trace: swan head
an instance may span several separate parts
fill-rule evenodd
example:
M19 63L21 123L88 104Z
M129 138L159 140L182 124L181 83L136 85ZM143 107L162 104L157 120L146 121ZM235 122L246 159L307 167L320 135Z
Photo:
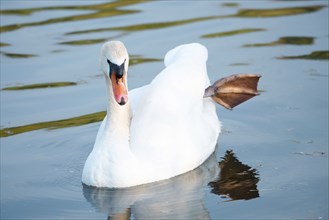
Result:
M108 79L110 89L112 89L114 98L116 102L120 105L124 105L127 103L128 99L127 75L129 60L129 56L127 51L123 43L119 41L109 41L104 44L101 49L101 53L100 62L102 71Z

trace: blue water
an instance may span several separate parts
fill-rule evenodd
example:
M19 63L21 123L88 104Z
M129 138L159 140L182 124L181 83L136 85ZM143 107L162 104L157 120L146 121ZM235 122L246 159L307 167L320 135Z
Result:
M77 86L11 91L1 90L1 129L69 118L106 110L105 84L98 65L99 50L103 42L88 44L73 45L66 42L91 39L118 39L124 41L130 54L147 58L162 59L166 52L179 44L197 42L204 44L209 50L208 71L211 81L236 73L261 73L262 77L259 84L261 94L231 111L218 107L217 112L223 124L223 131L219 138L216 152L202 167L179 177L157 183L121 190L88 188L81 185L81 174L84 162L92 148L100 122L58 129L40 129L0 138L1 144L1 219L108 219L119 217L126 219L328 219L328 59L277 59L283 56L301 56L317 51L328 51L328 1L263 1L235 1L236 5L225 5L223 1L154 1L132 4L116 8L122 10L134 10L126 14L96 18L87 17L55 22L50 19L90 14L96 11L76 8L81 5L101 4L105 2L67 1L1 1L1 10L14 9L43 8L28 15L0 13L1 25L23 24L22 28L1 32L1 43L11 44L1 47L1 88L39 83L68 81L77 82ZM67 34L71 32L162 22L176 21L213 16L235 15L240 9L270 9L314 6L326 6L314 12L274 17L220 17L154 29L126 30L112 30L75 34ZM140 63L129 68L129 88L135 88L150 82L164 66L162 61ZM244 45L274 42L280 38L289 37L311 37L315 40L307 45L283 44L259 47L244 47ZM201 38L202 35L243 29L260 28L265 30L261 31L212 38ZM223 163L230 149L236 163ZM7 53L36 55L32 57L10 57ZM56 8L67 5L75 8ZM226 175L223 169L232 171ZM247 175L241 180L240 175Z

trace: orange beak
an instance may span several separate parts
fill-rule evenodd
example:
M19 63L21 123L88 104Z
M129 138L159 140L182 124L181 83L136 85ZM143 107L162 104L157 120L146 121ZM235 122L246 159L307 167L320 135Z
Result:
M128 92L125 77L118 78L116 74L115 73L111 73L110 76L112 82L112 86L114 95L114 97L117 103L121 105L125 105L127 103L128 99Z

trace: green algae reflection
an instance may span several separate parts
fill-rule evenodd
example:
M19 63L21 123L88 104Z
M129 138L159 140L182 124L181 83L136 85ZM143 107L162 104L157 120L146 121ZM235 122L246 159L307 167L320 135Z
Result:
M67 41L63 42L59 43L59 44L75 46L85 45L96 44L104 42L108 39L106 38L100 38L98 39L87 39L83 40Z
M94 11L94 12L86 14L54 18L42 21L33 22L8 25L4 26L0 26L0 32L11 31L16 30L23 27L43 25L51 24L55 23L76 21L99 18L122 15L140 12L136 10L124 10L118 9L118 7L141 3L146 1L144 0L140 0L138 1L117 1L109 3L97 4L93 5L73 6L43 7L45 8L16 9L14 10L1 10L0 14L29 15L34 12L48 10L81 10ZM150 23L131 25L119 27L102 28L85 30L67 33L70 34L78 34L98 32L118 30L125 31L138 31L155 29L164 28L181 25L213 19L220 19L236 17L256 18L267 17L273 17L294 15L315 12L327 6L317 5L315 6L293 7L286 8L266 9L241 9L235 14L231 15L202 17L183 20L164 22Z
M272 42L267 43L251 44L244 45L244 47L255 47L270 46L287 45L312 45L314 42L314 37L296 37L290 36L292 37L281 37L277 40Z
M105 116L106 112L104 111L100 111L102 112L98 112L90 114L80 116L66 119L53 121L37 123L33 124L14 127L4 128L0 130L0 137L6 137L19 134L21 133L33 131L41 129L58 129L77 126L98 122L102 120Z
M288 8L264 9L240 9L237 13L232 15L215 16L211 16L180 20L163 22L147 23L137 24L125 26L117 27L100 28L94 29L89 29L78 31L70 32L66 34L68 35L93 33L111 31L124 31L128 32L149 30L166 28L188 24L198 22L210 20L215 19L221 19L238 17L253 18L255 17L260 18L284 16L315 12L327 6L317 5L319 6L292 7Z
M51 83L44 83L34 84L18 86L8 87L3 88L2 90L22 90L33 89L50 88L58 87L71 86L77 85L77 83L75 82L53 82Z
M240 5L237 3L222 3L221 6L226 7L237 7Z
M242 29L236 30L225 32L221 32L210 34L203 35L200 37L205 38L210 38L223 37L235 35L242 34L250 33L254 32L265 31L265 29L254 29L256 28L252 29L251 28L247 29Z
M35 12L51 10L78 10L95 11L90 13L78 15L62 17L57 18L53 18L46 20L34 22L15 24L3 26L0 26L0 32L12 31L19 29L23 27L36 26L52 24L56 23L76 21L91 19L102 18L106 17L122 15L136 13L140 11L134 10L126 10L118 9L118 7L126 6L140 3L146 0L137 0L135 1L118 1L107 3L97 4L91 5L69 6L57 6L37 8L22 9L6 10L0 10L0 15L29 15Z
M323 5L318 5L314 6L294 7L285 8L267 9L240 9L236 15L233 16L235 17L271 17L288 16L315 12L325 7L327 7Z
M135 65L136 65L149 62L158 62L162 61L162 59L152 58L145 58L139 55L131 55L129 60L129 64L130 66Z
M146 2L146 0L139 0L129 1L119 0L117 1L113 1L113 2L97 4L89 5L81 5L61 6L57 6L41 7L22 9L16 9L0 10L0 14L9 15L16 15L25 16L33 14L35 12L47 11L62 10L93 10L100 11L111 10L120 7L127 6L140 3L142 2Z
M309 54L294 56L283 56L277 58L279 59L300 59L317 60L329 60L329 51L315 51Z
M7 57L12 58L19 58L17 59L23 58L27 58L36 57L38 56L33 54L29 54L13 53L9 53L0 51L0 55L1 54Z
M147 23L131 25L118 27L103 28L93 29L84 30L80 31L76 31L67 33L67 35L80 34L111 31L124 31L128 32L139 31L149 30L165 28L170 27L187 24L202 21L213 19L215 19L223 16L207 16L209 17L204 17L189 19L175 21L163 22Z
M2 42L0 42L0 47L9 46L10 46L10 44Z

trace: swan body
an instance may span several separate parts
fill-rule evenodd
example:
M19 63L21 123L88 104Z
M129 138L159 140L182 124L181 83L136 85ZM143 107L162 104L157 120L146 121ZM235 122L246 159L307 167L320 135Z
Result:
M84 184L99 187L129 187L170 178L194 169L200 165L213 153L220 130L220 123L216 114L215 103L210 97L204 98L205 89L210 85L206 67L206 63L208 55L205 47L197 43L181 45L171 50L166 54L164 59L165 67L153 80L150 84L128 92L127 81L127 76L129 57L124 44L118 41L111 41L104 44L101 51L100 64L106 80L108 97L107 114L100 126L93 149L86 161L81 179Z

